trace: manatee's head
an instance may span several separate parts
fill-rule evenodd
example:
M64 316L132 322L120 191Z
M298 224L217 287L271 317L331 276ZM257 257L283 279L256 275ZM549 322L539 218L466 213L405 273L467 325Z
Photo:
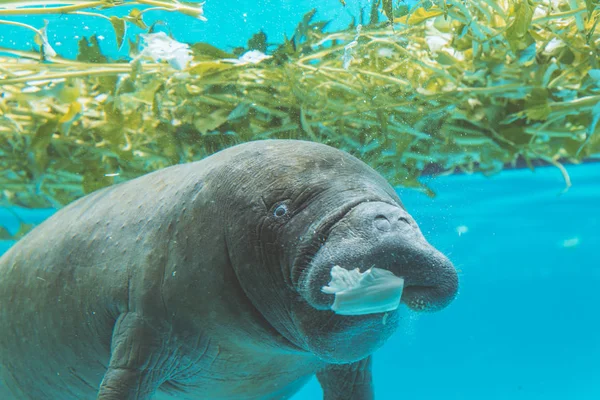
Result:
M451 262L425 240L414 220L401 205L383 198L340 207L341 213L334 213L313 228L317 234L313 238L304 236L293 270L295 288L306 302L297 308L321 310L322 314L303 312L309 318L299 318L311 350L330 362L345 362L357 360L372 352L384 343L395 330L403 307L420 312L438 311L448 305L456 295L458 284L457 274Z
M414 220L404 208L392 187L378 174L364 163L344 152L319 144L296 141L253 142L234 156L237 167L232 169L240 184L229 189L236 191L235 202L228 205L232 220L224 222L229 226L228 243L232 265L244 291L257 309L278 332L297 347L306 350L331 363L348 363L364 358L381 346L397 328L402 307L424 312L440 310L449 304L456 295L458 284L457 274L451 262L426 241Z

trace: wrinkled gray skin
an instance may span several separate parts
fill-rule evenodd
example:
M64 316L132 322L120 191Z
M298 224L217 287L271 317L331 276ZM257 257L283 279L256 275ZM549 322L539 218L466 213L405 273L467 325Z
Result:
M328 310L334 298L320 291L330 280L330 270L334 265L365 270L374 265L406 279L402 303L415 310L437 310L447 305L457 293L457 276L451 263L426 242L413 219L404 209L392 187L371 168L348 154L324 145L297 141L260 141L233 147L199 162L171 167L91 194L62 209L16 244L0 261L0 378L4 399L66 400L75 399L129 400L158 399L288 399L316 372L327 400L373 399L370 355L388 339L398 325L398 311L359 316L339 316Z

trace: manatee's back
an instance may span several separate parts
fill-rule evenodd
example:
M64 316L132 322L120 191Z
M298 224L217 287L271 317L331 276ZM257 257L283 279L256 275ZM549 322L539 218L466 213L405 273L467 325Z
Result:
M271 154L277 150L316 145L297 142L266 141L243 144L220 152L199 162L170 167L128 182L93 193L60 210L13 246L0 260L0 399L42 399L73 400L94 399L109 360L112 331L117 317L143 296L151 309L161 309L161 303L154 307L152 302L163 301L162 294L155 289L164 283L166 256L176 258L178 249L191 247L189 259L201 257L198 243L188 246L186 229L194 229L202 234L205 248L221 242L213 231L219 224L212 224L211 230L204 232L201 218L195 218L186 207L205 207L211 212L206 202L213 203L210 195L199 195L204 184L220 186L219 172L230 170L238 154L248 152L246 158ZM1 392L7 387L13 390L13 398ZM173 222L185 226L183 230L173 227ZM184 279L185 271L177 274L178 280ZM208 180L211 171L218 172Z
M4 400L13 398L1 392L9 386L16 399L94 399L109 360L112 329L117 316L127 308L131 273L137 268L151 268L154 259L161 253L161 245L174 209L173 198L185 186L193 185L194 163L174 167L96 192L77 201L59 211L14 245L0 260L0 398Z
M112 312L102 304L107 297L123 297L115 287L110 294L103 289L104 275L112 275L115 282L121 278L122 272L108 263L92 265L98 258L93 247L99 240L100 226L92 227L86 213L104 214L102 196L106 196L114 189L109 189L91 195L58 212L14 245L0 260L0 364L2 368L0 380L13 391L14 399L47 398L52 386L64 385L61 390L75 398L92 398L84 392L78 391L70 382L76 380L95 387L102 377L101 366L107 364L109 352ZM97 337L104 341L94 341Z

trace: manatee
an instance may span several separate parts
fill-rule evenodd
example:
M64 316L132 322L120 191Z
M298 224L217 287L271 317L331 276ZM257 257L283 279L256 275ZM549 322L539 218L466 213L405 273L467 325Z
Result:
M322 144L290 140L265 140L233 146L200 161L173 166L94 192L64 207L25 236L0 258L0 380L5 399L65 400L222 399L287 399L316 374L326 400L364 400L374 398L371 371L372 355L396 330L406 309L426 312L442 309L454 299L459 282L452 262L428 243L392 188L377 172L352 155Z

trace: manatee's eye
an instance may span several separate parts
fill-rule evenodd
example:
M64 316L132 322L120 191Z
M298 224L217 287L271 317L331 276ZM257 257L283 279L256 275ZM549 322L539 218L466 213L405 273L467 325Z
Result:
M284 216L288 213L288 209L286 205L284 204L280 204L282 205L277 206L274 211L273 214L274 216L279 218Z

